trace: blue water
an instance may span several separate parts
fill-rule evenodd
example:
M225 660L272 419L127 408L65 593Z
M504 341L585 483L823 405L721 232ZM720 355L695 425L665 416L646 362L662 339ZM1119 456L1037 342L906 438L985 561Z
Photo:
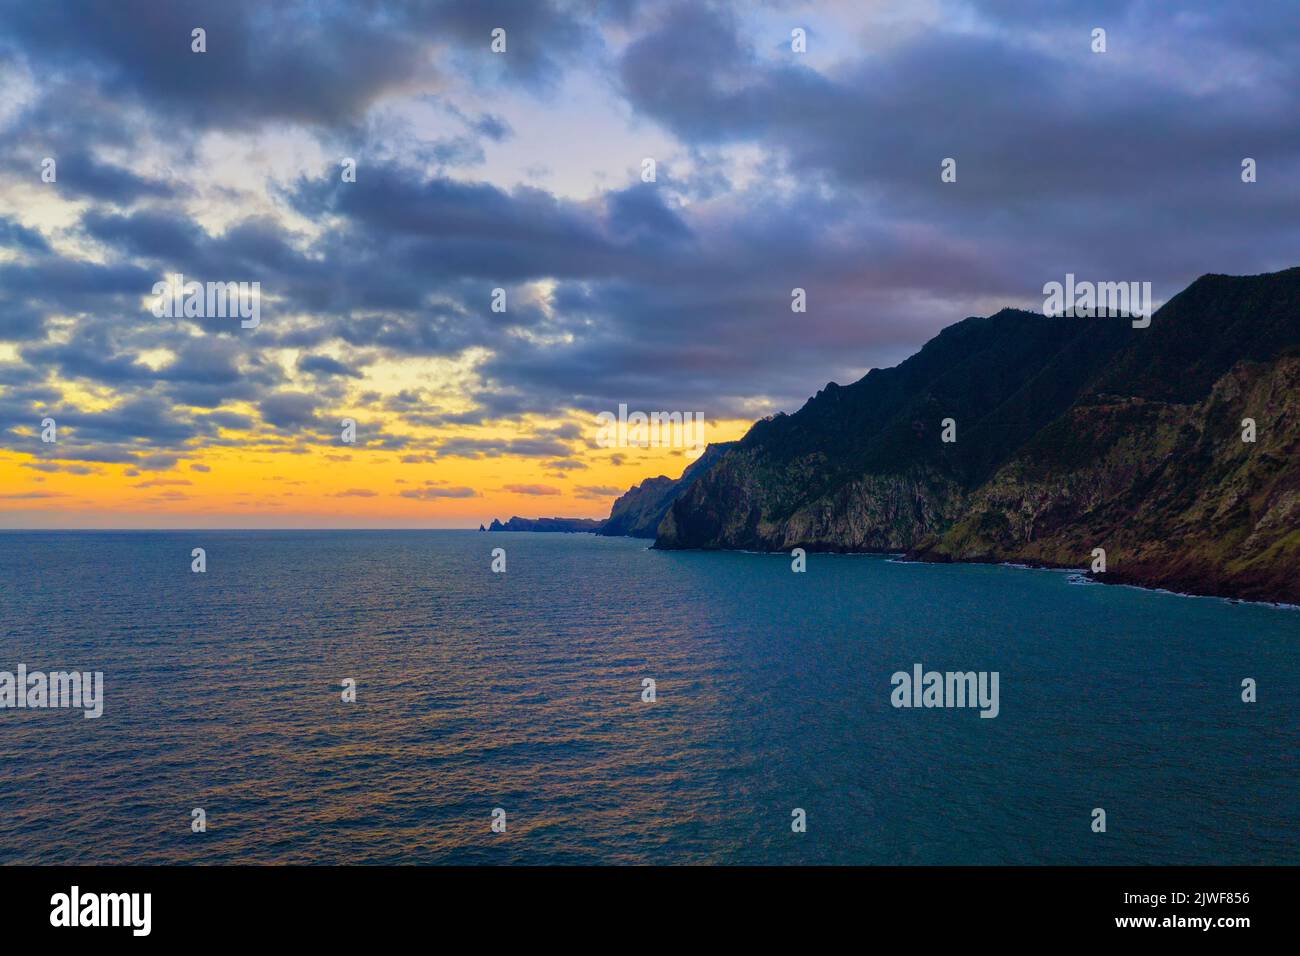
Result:
M448 532L198 532L0 533L0 670L103 670L107 703L98 721L69 710L0 710L0 863L651 863L1114 864L1295 863L1300 857L1299 611L1071 582L1065 573L988 566L923 566L864 556L810 555L807 574L792 574L788 557L729 553L656 553L643 541L578 535ZM973 709L894 709L889 675L918 663L937 670L999 671L1000 716L982 720ZM191 547L207 549L207 574L190 573ZM507 573L490 573L491 548L507 549ZM1258 681L1258 703L1240 701L1242 677ZM208 832L191 833L193 807L206 809ZM358 681L356 704L339 699L344 677ZM791 809L807 811L807 833L791 832ZM1092 808L1106 809L1107 833L1091 832ZM506 833L490 832L494 807L506 809ZM657 701L641 702L642 678L657 681Z

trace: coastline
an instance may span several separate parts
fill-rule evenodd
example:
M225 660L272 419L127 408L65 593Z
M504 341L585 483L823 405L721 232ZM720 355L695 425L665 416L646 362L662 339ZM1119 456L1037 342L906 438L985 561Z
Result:
M809 554L845 556L883 556L896 563L923 565L994 565L1023 570L1038 570L1074 574L1087 582L1115 587L1126 587L1181 597L1217 600L1232 604L1260 605L1280 610L1300 611L1300 604L1283 600L1243 596L1232 593L1214 593L1207 591L1179 590L1156 581L1124 576L1111 572L1098 574L1080 566L1021 560L986 558L955 559L949 558L922 558L909 556L908 552L895 550L866 550L811 548L797 544ZM659 547L656 541L648 550L675 551L724 552L760 555L789 556L789 551L758 551L753 549L715 548Z

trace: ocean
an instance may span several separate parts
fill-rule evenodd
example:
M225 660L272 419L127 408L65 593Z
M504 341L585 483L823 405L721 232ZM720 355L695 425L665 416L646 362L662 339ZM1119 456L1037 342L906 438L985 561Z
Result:
M0 709L0 863L808 864L1264 864L1300 860L1300 611L1078 582L1067 573L987 565L919 565L877 556L809 555L806 573L792 573L790 556L649 550L647 541L586 535L433 531L0 532L0 670L103 672L103 716L86 720L79 709ZM998 672L998 716L970 708L893 707L891 674L924 670ZM506 573L492 573L492 548L506 549ZM190 571L194 547L206 549L206 573ZM1243 679L1256 681L1258 701L1242 702ZM1093 832L1094 809L1105 810L1106 832ZM342 700L346 680L355 681L355 702ZM207 830L194 832L195 809L202 809Z

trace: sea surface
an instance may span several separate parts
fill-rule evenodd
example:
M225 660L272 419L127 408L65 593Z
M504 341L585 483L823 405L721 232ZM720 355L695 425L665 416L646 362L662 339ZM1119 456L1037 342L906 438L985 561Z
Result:
M1070 581L1068 573L979 565L918 565L869 556L809 555L806 574L793 573L788 555L650 551L647 541L566 534L433 532L0 532L0 671L74 669L104 672L104 716L89 720L74 710L0 710L0 863L1266 864L1300 862L1300 611ZM999 672L999 716L982 720L975 709L891 707L892 673L924 669ZM191 573L193 547L206 549L207 573ZM492 548L507 552L505 574L490 571ZM1258 702L1241 701L1241 681L1257 681ZM191 832L192 809L206 810L207 832ZM1093 808L1106 810L1106 833L1092 832ZM342 680L356 680L356 703L342 702ZM506 832L491 832L493 809L505 810ZM791 831L795 808L806 811L807 832ZM656 701L642 702L643 679L656 681Z

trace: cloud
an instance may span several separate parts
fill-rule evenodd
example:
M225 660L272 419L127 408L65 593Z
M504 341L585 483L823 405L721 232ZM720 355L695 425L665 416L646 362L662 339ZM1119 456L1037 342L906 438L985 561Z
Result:
M451 457L474 458L510 456L531 457L563 456L569 454L569 446L560 441L544 438L486 439L472 438L452 438L441 443L437 450L438 457Z
M600 499L621 496L627 489L613 486L586 486L578 485L575 490L578 497L586 499Z
M321 377L340 376L356 378L362 378L363 374L358 370L328 356L320 355L302 355L297 362L297 367L300 371Z
M77 475L88 475L98 473L98 469L87 465L69 464L58 462L25 462L22 467L50 473L61 473Z
M65 148L54 151L56 179L62 189L73 195L120 204L128 204L144 198L168 198L177 195L178 189L168 182L141 176L129 169L100 161L86 149Z
M702 411L710 424L793 409L829 380L848 381L907 356L939 329L969 314L1034 303L1045 280L1065 275L1152 280L1160 298L1204 271L1253 273L1291 265L1300 242L1300 130L1293 121L1300 51L1281 3L1213 7L1174 17L1163 6L1113 0L1085 10L1064 1L833 6L815 12L808 55L792 54L770 11L753 5L413 2L376 7L339 3L88 2L71 7L0 1L0 56L8 96L0 107L0 186L25 200L0 221L0 442L64 470L102 461L154 472L248 432L277 454L336 444L331 411L372 406L384 416L363 438L401 461L536 459L551 473L577 472L593 450L599 411ZM175 270L197 280L262 282L263 324L252 331L227 318L155 320L143 303L154 283ZM60 448L38 448L30 426L48 413L60 421ZM639 160L652 150L660 161L656 183L639 182ZM486 46L493 26L507 28L510 52L497 57ZM1094 20L1109 29L1106 55L1087 49ZM200 23L208 32L208 53L190 53L189 31ZM39 182L39 160L58 158L58 182ZM341 155L359 158L357 182L338 176ZM1240 160L1258 159L1259 182L1241 183ZM957 159L957 182L939 181L943 158ZM808 312L790 311L793 288L807 291ZM507 312L491 311L492 289L506 290Z
M160 112L178 121L206 126L242 127L272 119L332 126L357 119L379 96L425 72L425 55L418 37L399 23L385 23L383 15L347 4L287 3L273 12L250 0L231 0L218 4L188 0L159 5L146 0L91 0L78 6L73 23L69 11L46 5L7 3L3 30L32 62ZM207 53L191 52L191 30L200 24L207 32Z
M469 498L480 497L479 493L474 489L466 487L425 487L427 488L403 490L398 494L405 498L430 500L441 498Z
M279 392L265 397L261 400L260 409L263 419L270 425L284 429L294 429L313 425L317 418L317 401L315 396L304 393L288 392Z
M8 247L31 253L46 253L50 251L48 244L42 235L37 231L27 228L7 217L0 217L0 247Z
M562 494L560 489L545 485L531 484L508 484L504 486L503 490L516 494L531 496L549 496Z

